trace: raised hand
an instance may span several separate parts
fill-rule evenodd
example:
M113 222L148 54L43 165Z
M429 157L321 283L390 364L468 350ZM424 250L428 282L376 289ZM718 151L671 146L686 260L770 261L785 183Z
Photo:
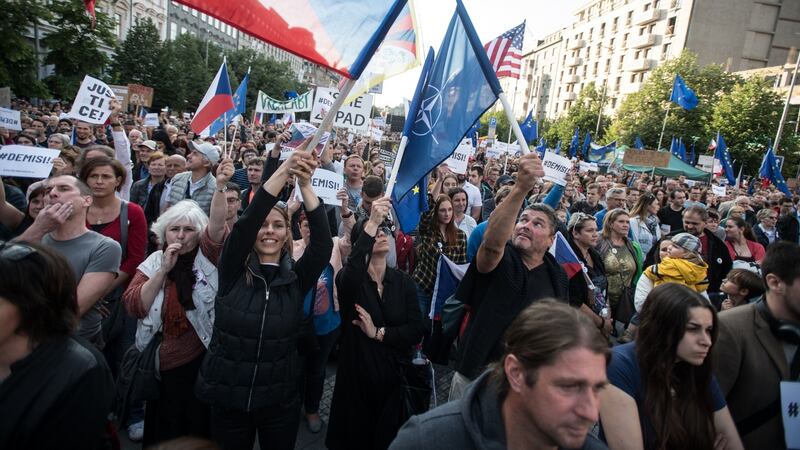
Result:
M232 176L234 172L234 165L233 160L229 157L225 157L220 163L217 169L216 174L216 182L218 186L222 186L228 182Z
M515 187L524 189L526 192L531 190L538 180L545 176L541 160L537 152L533 151L527 154L522 156L519 161L518 173Z
M387 197L383 197L372 202L369 221L378 226L382 224L388 215L390 210L391 204L391 200Z

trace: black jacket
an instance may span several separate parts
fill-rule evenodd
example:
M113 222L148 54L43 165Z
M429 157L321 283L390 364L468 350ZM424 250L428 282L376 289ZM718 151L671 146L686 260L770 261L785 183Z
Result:
M595 304L594 292L590 293L586 278L582 270L569 278L569 301L571 306L578 308L585 304L594 311ZM589 269L587 262L583 258L582 253L570 236L568 242L576 255L591 273L602 274L604 279L605 275L605 267L601 256L598 251L593 248L589 248L588 250L592 263L593 269ZM607 289L607 280L605 286Z
M776 226L778 234L777 240L788 241L797 243L800 233L800 223L794 213L790 213L789 215L783 215L779 217Z
M471 308L470 319L461 342L456 370L463 375L471 379L477 377L488 364L498 359L503 354L502 338L507 328L522 310L535 301L543 297L540 287L528 285L528 271L517 251L509 241L505 247L503 258L495 269L487 274L478 273L476 264L477 258L472 261L457 290L455 297ZM548 275L554 297L567 303L569 299L568 279L564 270L550 253L546 251L543 263Z
M0 448L5 450L28 449L93 449L102 447L107 416L114 396L114 380L103 356L89 344L79 338L71 337L51 340L41 343L29 356L11 365L11 375L0 384Z
M309 331L303 312L303 296L313 287L330 258L333 247L323 207L307 212L311 234L310 243L303 255L297 262L293 262L288 254L284 254L280 262L278 276L268 285L262 274L258 257L253 249L259 229L278 199L260 188L248 208L235 224L227 240L219 261L219 288L215 306L215 321L212 339L198 376L196 391L199 399L217 408L240 411L255 411L291 401L297 396L300 371L298 348L305 331Z

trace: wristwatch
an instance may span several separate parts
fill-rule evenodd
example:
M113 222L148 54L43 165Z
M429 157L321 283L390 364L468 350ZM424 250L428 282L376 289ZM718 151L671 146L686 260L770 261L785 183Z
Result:
M222 188L218 188L217 191L218 192L222 193L226 193L228 189L224 184Z
M345 219L350 217L354 214L352 213L354 212L350 211L349 210L347 214L341 214L340 216Z

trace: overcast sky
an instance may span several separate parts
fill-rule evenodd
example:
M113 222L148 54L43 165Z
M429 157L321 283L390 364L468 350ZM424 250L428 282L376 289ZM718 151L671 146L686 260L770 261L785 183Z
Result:
M462 0L472 20L481 41L485 43L527 19L524 47L525 52L532 49L536 41L570 23L576 9L589 0ZM422 59L430 46L437 52L455 8L455 0L415 0L416 14L421 37ZM395 76L384 83L383 94L375 96L376 104L394 106L401 104L403 97L411 98L419 76L420 66L403 74Z

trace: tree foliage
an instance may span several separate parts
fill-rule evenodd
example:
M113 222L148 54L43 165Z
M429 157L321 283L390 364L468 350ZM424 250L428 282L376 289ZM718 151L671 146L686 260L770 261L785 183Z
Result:
M112 22L108 16L98 11L96 15L96 26L92 28L91 19L85 12L82 2L67 0L55 0L48 6L53 15L52 24L55 30L42 39L42 45L48 49L45 64L54 64L54 73L45 80L53 96L57 98L71 100L76 94L84 75L99 77L105 72L109 59L101 47L113 48L115 40L112 30Z
M640 90L627 96L621 104L609 129L607 140L616 140L620 143L630 144L634 142L636 135L640 136L647 148L656 148L658 143L667 107L670 110L661 147L668 147L672 136L684 138L684 142L698 141L706 138L714 107L722 97L732 90L737 77L729 74L719 65L698 66L696 55L686 50L679 57L667 60L652 71ZM676 73L680 74L687 84L697 95L699 103L695 109L688 111L668 101Z
M240 49L227 54L229 71L236 82L232 79L230 83L237 85L243 78L249 67L250 69L250 78L247 96L247 109L250 111L254 110L259 90L276 99L283 99L286 91L294 90L301 94L308 90L308 86L297 79L288 62L279 62L269 58L250 49Z
M50 11L40 2L36 0L16 0L5 2L0 10L0 33L3 37L0 41L0 87L9 86L17 96L26 97L48 97L49 95L46 85L38 79L37 74L38 67L35 50L27 41L20 31L34 26L35 21L51 19Z
M496 120L496 126L495 139L502 142L509 142L509 136L510 124L504 110L500 109L500 110L485 113L480 120L481 124L479 134L481 136L487 136L488 134L490 120L494 117ZM512 134L510 137L510 142L516 141L516 137ZM518 119L518 123L523 121L524 117Z
M158 29L149 17L144 20L137 20L127 33L126 39L117 46L111 65L111 71L112 79L116 82L135 83L151 87L159 83L163 76L167 75L163 69L164 51Z
M549 123L543 135L547 139L549 147L555 147L557 142L561 140L563 149L568 148L573 136L576 127L580 129L581 144L587 131L592 133L593 142L604 142L602 138L610 122L610 117L604 113L601 119L599 135L596 135L597 121L602 104L609 100L603 97L602 90L596 87L594 83L589 83L580 91L574 104L566 113Z

